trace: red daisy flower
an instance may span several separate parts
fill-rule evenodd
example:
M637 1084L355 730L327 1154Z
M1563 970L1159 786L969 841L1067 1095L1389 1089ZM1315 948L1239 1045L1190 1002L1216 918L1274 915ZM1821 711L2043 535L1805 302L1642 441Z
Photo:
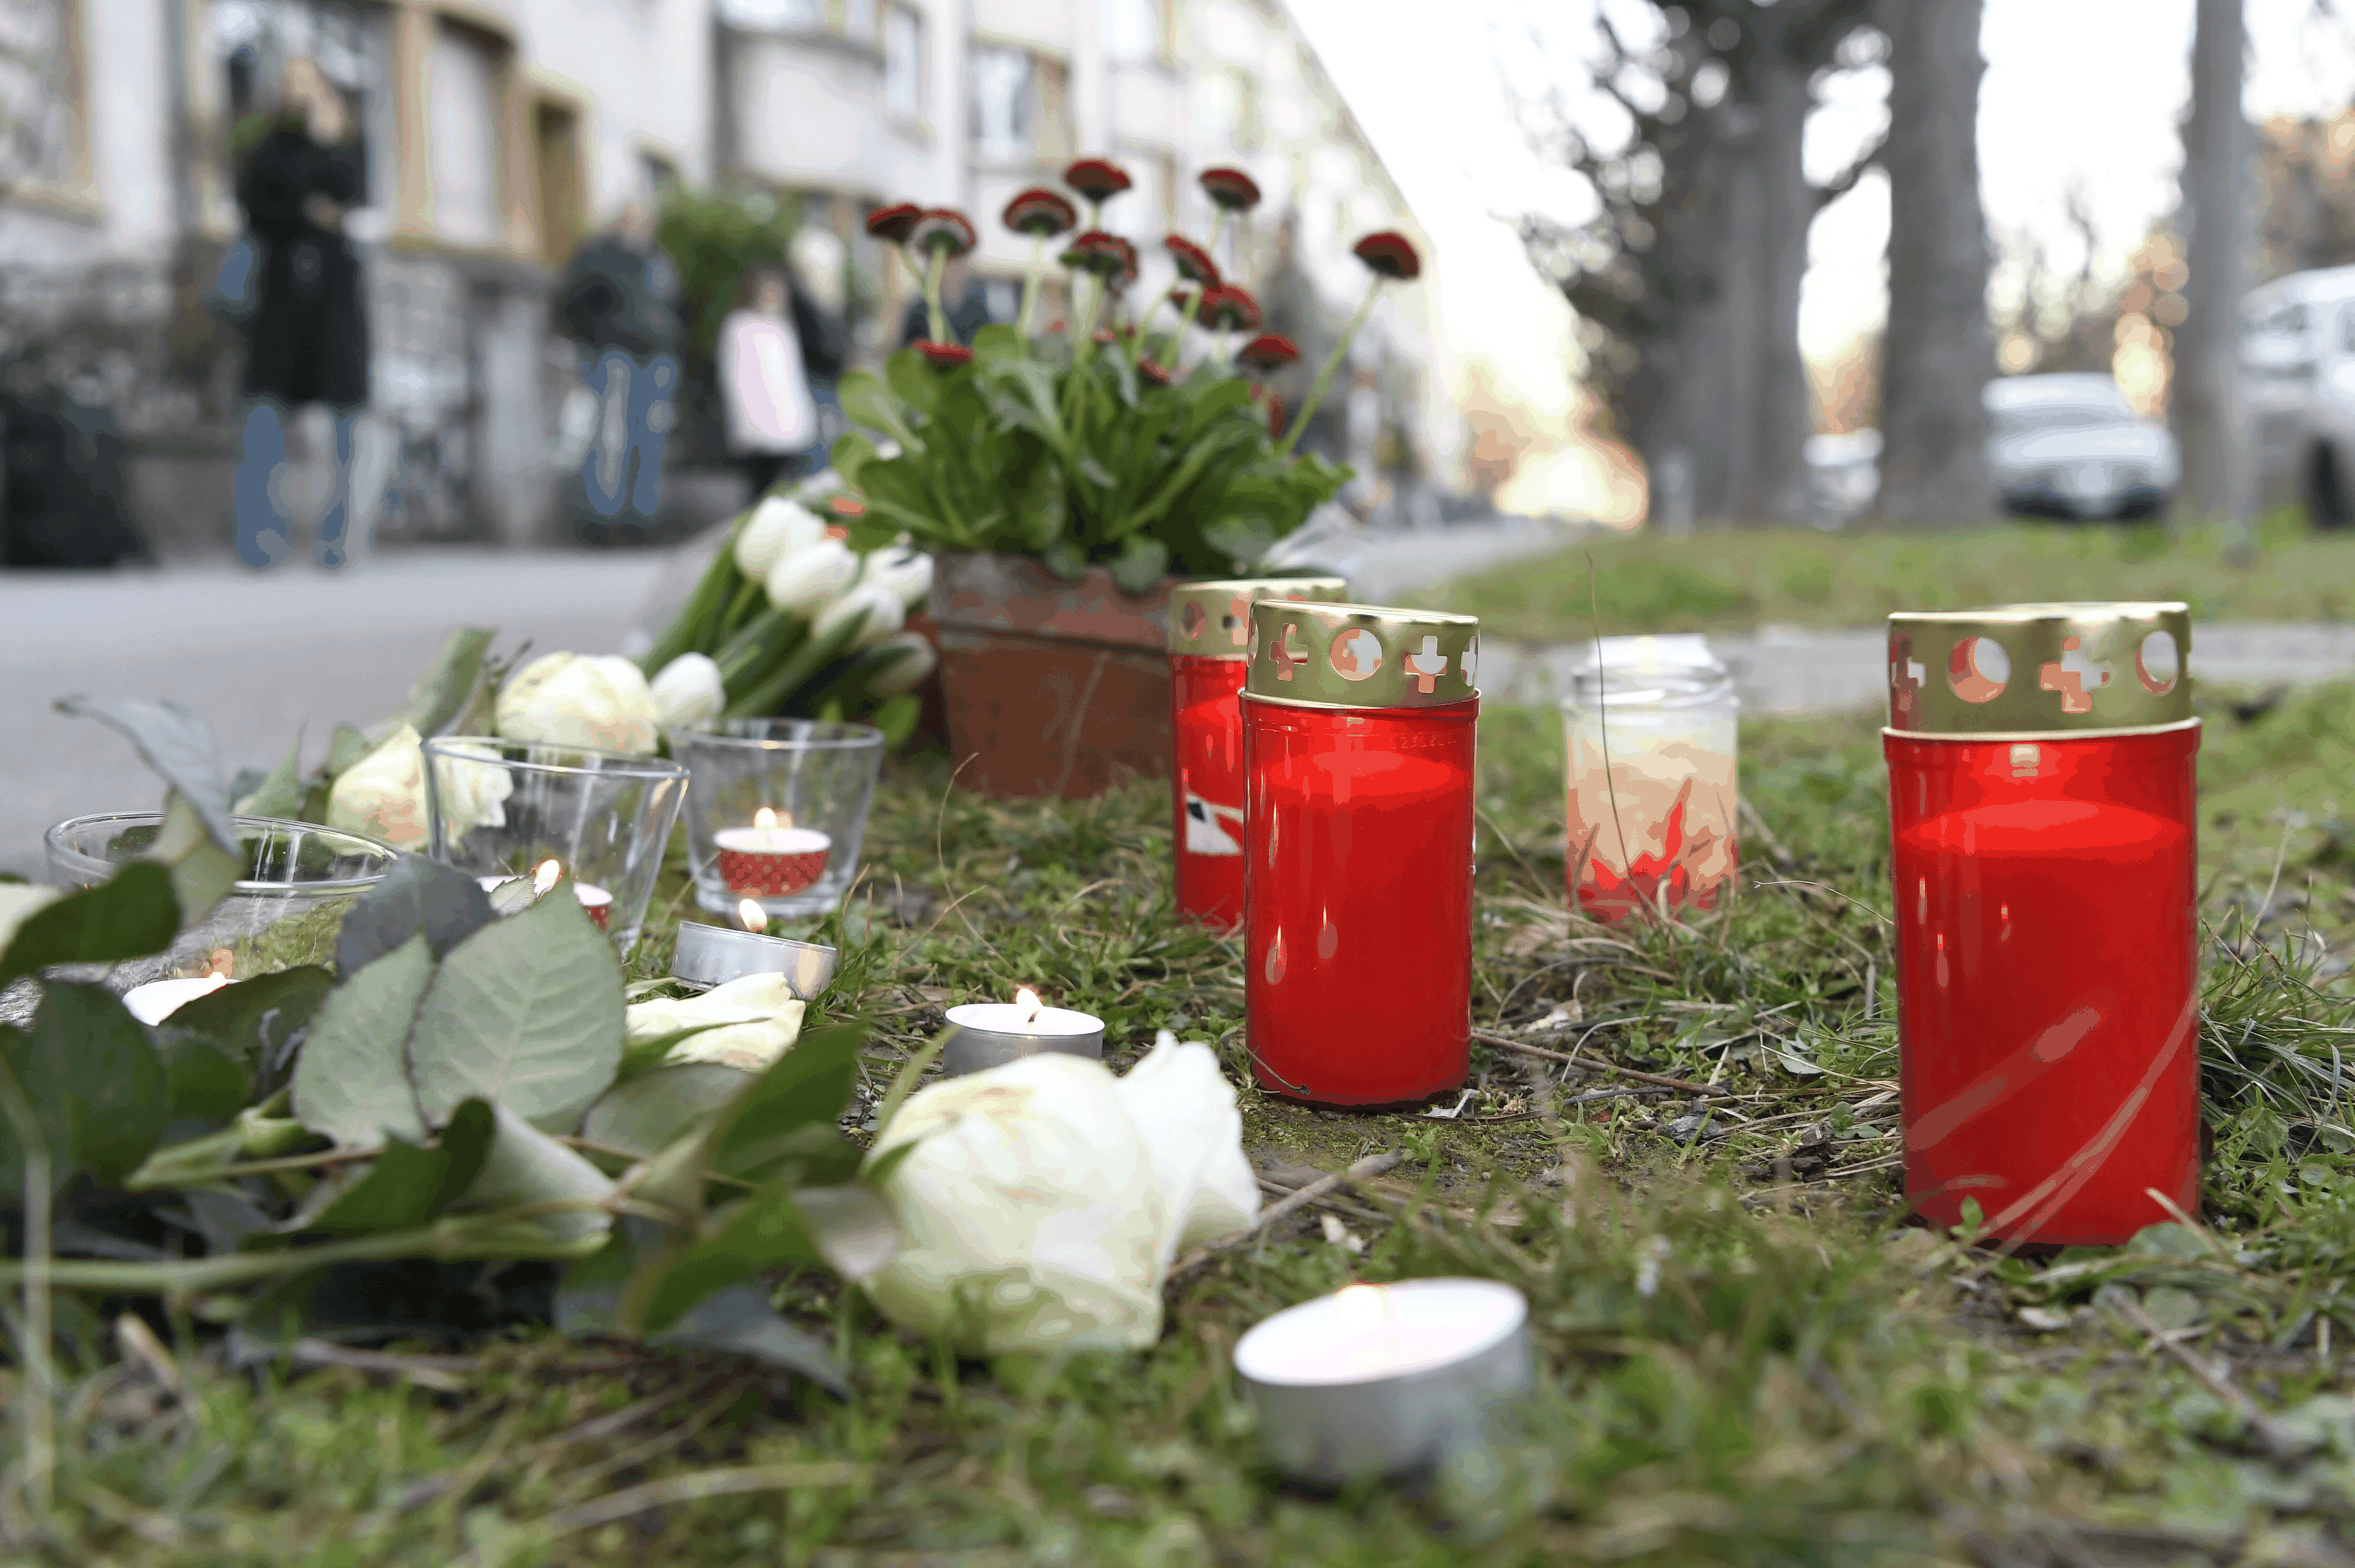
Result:
M1363 237L1353 248L1354 254L1380 277L1394 281L1409 281L1419 277L1420 260L1416 249L1406 237L1395 231L1380 231Z
M1107 279L1135 271L1136 251L1125 238L1103 231L1092 229L1076 237L1060 258L1065 265L1092 272Z
M953 368L970 362L973 357L972 350L961 344L926 340L918 342L914 346L936 367L943 369Z
M1188 310L1193 298L1192 291L1182 289L1173 289L1169 297L1170 304L1183 319Z
M1193 241L1181 236L1172 235L1166 237L1165 247L1174 258L1178 272L1191 281L1214 287L1221 281L1219 268L1207 250Z
M1139 360L1136 367L1140 375L1147 381L1158 386L1167 387L1173 383L1170 372L1148 358Z
M837 494L830 499L828 503L831 510L838 515L855 517L864 515L866 509L863 503L856 497L847 494Z
M919 253L943 252L952 260L964 255L974 248L976 238L973 225L962 213L953 209L938 208L922 211L909 230L906 244Z
M866 228L869 235L893 244L902 244L924 210L913 204L904 203L871 210L866 217Z
M1214 203L1230 211L1245 211L1255 206L1261 200L1261 192L1254 180L1246 172L1231 167L1218 167L1206 170L1199 176L1199 183Z
M1262 372L1270 372L1295 362L1300 357L1297 345L1285 335L1263 333L1245 344L1236 356L1242 362Z
M1132 188L1133 182L1125 172L1108 160L1090 158L1077 161L1069 165L1063 175L1064 183L1092 201L1100 203Z
M1219 331L1252 331L1261 326L1263 318L1260 308L1249 293L1239 287L1224 284L1204 290L1199 321Z
M1057 193L1043 187L1033 187L1018 193L1004 209L1003 219L1009 230L1039 236L1055 236L1075 228L1078 217L1072 204Z

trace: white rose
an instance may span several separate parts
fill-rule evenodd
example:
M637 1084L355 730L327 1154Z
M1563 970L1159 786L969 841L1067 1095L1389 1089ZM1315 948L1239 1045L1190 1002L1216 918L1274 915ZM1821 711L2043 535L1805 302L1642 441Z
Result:
M806 1006L791 993L782 974L758 974L738 978L698 996L683 999L657 999L633 1004L625 1010L626 1037L638 1043L684 1029L715 1025L672 1046L664 1058L666 1064L716 1063L754 1074L766 1070L796 1041Z
M774 608L805 615L812 614L854 579L859 568L858 557L841 541L824 537L779 559L765 580L767 597Z
M405 725L336 778L329 792L327 825L377 838L397 849L417 851L429 842L430 816L423 757L417 730ZM504 824L503 803L513 788L511 776L501 767L444 764L437 779L443 795L443 811L453 841L477 826ZM496 763L497 754L489 747L467 747L456 748Z
M933 583L934 563L931 555L902 546L891 546L873 552L866 557L859 582L879 582L890 588L904 608L911 608L926 599Z
M657 744L658 715L653 694L636 664L623 657L550 653L532 662L505 683L496 706L498 733L509 738L650 755Z
M726 694L719 667L710 657L698 652L680 654L656 673L649 687L661 725L684 728L719 717L726 705Z
M438 795L449 838L454 842L477 826L505 826L504 803L514 790L514 779L495 747L474 744L447 744L434 765L430 781ZM456 757L482 758L481 765L455 760Z
M937 657L930 641L919 633L901 631L875 645L875 669L867 678L866 690L872 696L887 696L911 690L936 668Z
M862 582L826 604L817 616L812 634L821 641L852 626L844 652L854 652L880 642L902 630L906 612L898 596L882 583Z
M928 1086L907 1100L877 1143L873 1156L913 1143L883 1185L902 1240L897 1255L864 1285L870 1300L894 1323L978 1352L1142 1348L1157 1338L1161 1321L1160 1281L1168 1214L1147 1150L1130 1119L1114 1079L1098 1062L1046 1053Z
M1118 1092L1152 1161L1155 1175L1174 1221L1165 1237L1164 1267L1179 1251L1250 1226L1259 1212L1259 1181L1241 1147L1241 1124L1236 1093L1220 1071L1215 1052L1202 1042L1181 1044L1166 1029L1158 1033L1155 1049L1118 1081Z
M826 524L795 501L773 495L762 501L734 541L734 558L739 570L751 581L764 581L780 559L826 537Z

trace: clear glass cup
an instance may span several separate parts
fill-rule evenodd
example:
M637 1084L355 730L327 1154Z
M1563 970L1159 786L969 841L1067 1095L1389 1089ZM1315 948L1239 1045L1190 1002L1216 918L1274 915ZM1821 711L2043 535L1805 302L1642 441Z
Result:
M574 747L477 736L443 736L422 742L430 824L429 850L434 858L483 877L486 885L531 876L554 860L590 914L626 955L639 936L687 782L687 770L674 760Z
M183 931L165 953L119 962L106 971L111 985L125 989L153 980L217 972L240 980L331 959L344 915L353 899L383 878L397 859L397 851L372 838L321 825L275 819L241 817L232 819L247 864L245 874L205 917ZM45 834L46 860L51 883L69 891L91 887L109 880L123 865L148 855L162 828L162 813L151 811L90 815L58 823Z
M1563 701L1567 749L1568 884L1572 900L1583 914L1608 923L1646 914L1662 917L1712 909L1732 888L1738 859L1738 700L1732 678L1700 635L1603 638L1572 673L1570 694Z
M746 898L757 901L770 920L809 918L835 910L857 874L866 823L881 766L885 737L880 730L862 725L783 718L724 720L668 733L672 751L690 770L686 815L698 903L707 910L734 917Z

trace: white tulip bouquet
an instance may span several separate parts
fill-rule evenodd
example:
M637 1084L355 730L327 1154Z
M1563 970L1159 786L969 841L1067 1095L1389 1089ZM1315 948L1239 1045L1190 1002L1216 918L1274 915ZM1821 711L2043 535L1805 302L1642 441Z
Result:
M874 723L897 741L912 729L919 707L912 690L934 666L932 646L922 636L903 630L908 612L923 602L932 585L932 557L903 545L887 545L862 554L798 500L772 494L745 514L684 607L639 663L656 686L694 684L698 703L716 703L713 716L752 717L774 715Z

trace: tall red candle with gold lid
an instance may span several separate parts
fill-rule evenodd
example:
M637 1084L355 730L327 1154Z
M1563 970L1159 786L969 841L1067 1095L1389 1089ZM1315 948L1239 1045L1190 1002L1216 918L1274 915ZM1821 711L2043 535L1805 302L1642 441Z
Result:
M1329 1105L1384 1105L1414 1101L1462 1083L1468 1067L1478 621L1468 617L1365 606L1262 600L1252 608L1253 638L1243 693L1246 1037L1259 1083L1279 1095Z
M2190 712L2187 607L2166 603L2032 605L1890 617L1891 718L1883 742L1890 775L1908 1199L1934 1224L1955 1225L1974 1201L1988 1234L2009 1244L2115 1244L2199 1202L2195 759L2200 731Z
M1344 599L1348 585L1339 577L1302 577L1237 579L1183 584L1171 591L1168 639L1175 743L1173 862L1176 906L1180 916L1213 928L1231 929L1241 922L1243 787L1240 694L1243 684L1251 629L1251 606L1263 597L1300 601Z

